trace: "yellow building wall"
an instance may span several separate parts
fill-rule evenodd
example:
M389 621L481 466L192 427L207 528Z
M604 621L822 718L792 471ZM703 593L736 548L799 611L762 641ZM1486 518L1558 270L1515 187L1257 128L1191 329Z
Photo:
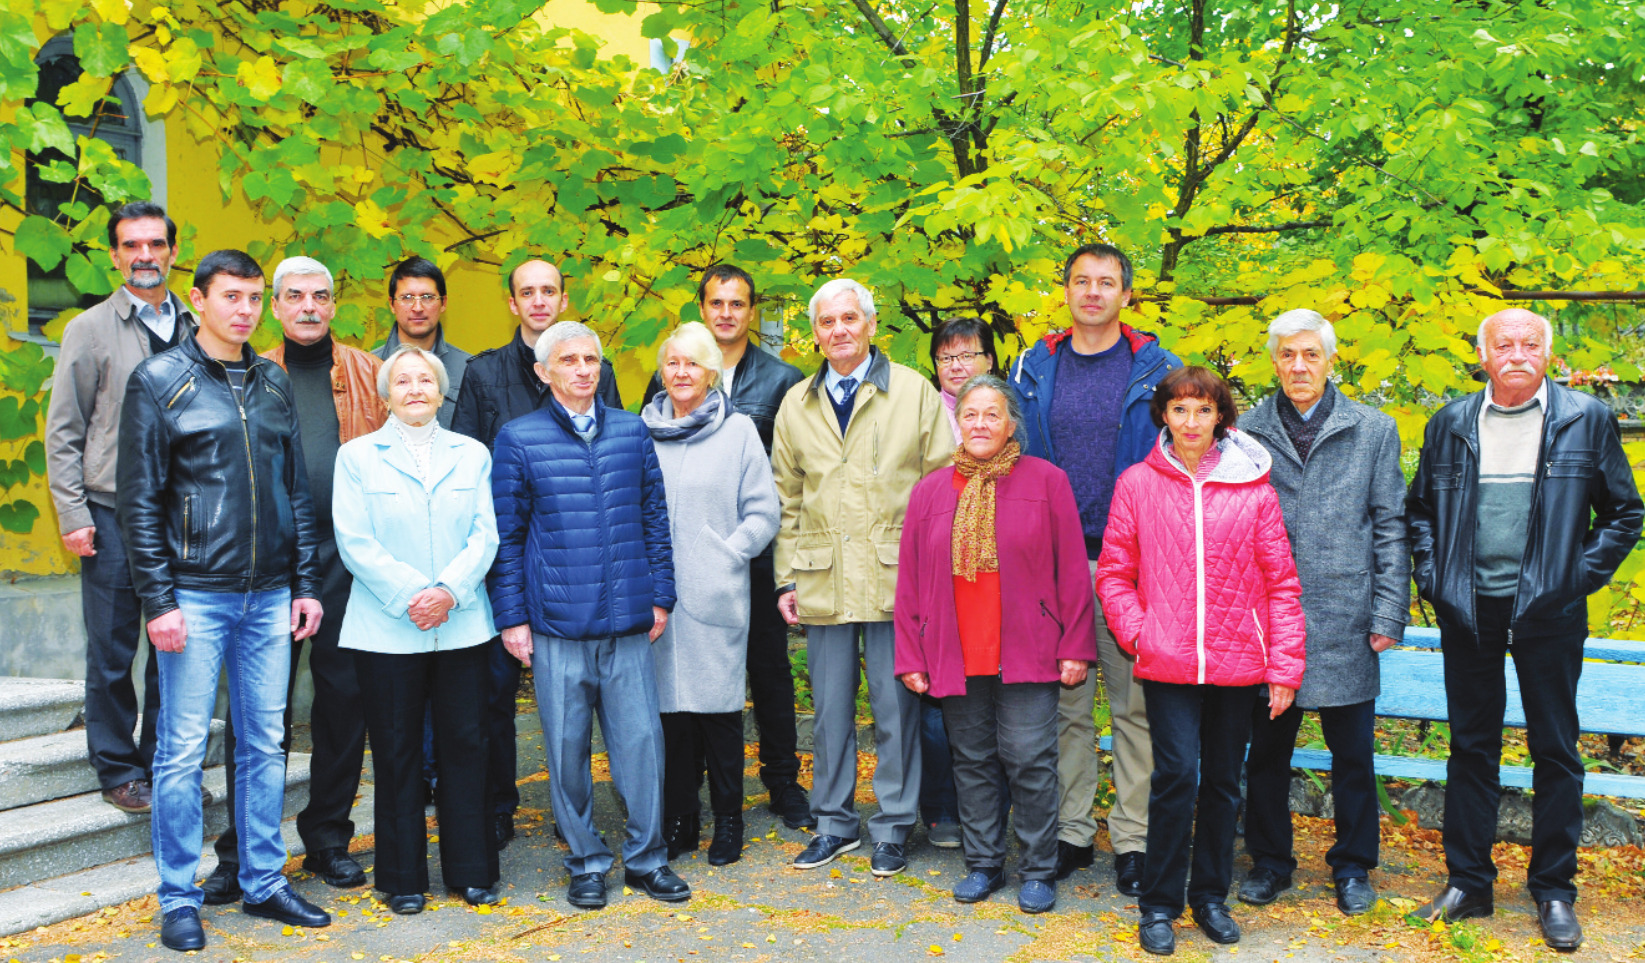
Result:
M166 209L181 229L193 232L193 257L221 248L242 248L272 231L238 196L224 202L213 176L201 177L201 172L216 172L216 145L193 138L182 123L166 124ZM517 323L508 310L502 281L495 267L459 263L446 270L449 305L444 321L449 341L466 351L477 352L508 342ZM0 575L46 576L78 572L78 560L64 549L44 476L0 493L0 503L23 497L40 507L41 515L27 535L0 531ZM589 0L548 0L537 16L543 24L578 28L603 40L603 56L625 55L642 67L649 64L649 43L640 33L640 17L633 13L603 14ZM12 251L0 252L0 288L15 300L0 299L0 321L11 330L27 331L27 260ZM360 279L339 292L343 299L369 306L379 326L368 334L366 347L373 347L387 336L386 269L382 279ZM637 401L647 375L636 365L625 365L620 384L625 398ZM173 271L168 286L185 300L190 286L189 269ZM0 444L0 460L19 459L30 438ZM14 210L0 210L0 228L11 231L22 218ZM53 36L43 17L37 18L36 33L42 43ZM0 351L13 351L21 343L0 332ZM571 317L578 317L574 291ZM259 342L271 337L261 331ZM432 258L438 251L421 252ZM273 263L263 268L272 274Z

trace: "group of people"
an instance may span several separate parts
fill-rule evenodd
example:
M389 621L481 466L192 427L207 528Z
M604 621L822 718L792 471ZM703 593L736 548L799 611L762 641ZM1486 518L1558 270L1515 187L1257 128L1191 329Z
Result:
M1290 757L1304 709L1318 710L1332 758L1337 837L1327 856L1342 913L1369 911L1379 844L1372 739L1380 653L1403 635L1412 576L1441 623L1453 739L1446 825L1447 888L1418 914L1451 921L1492 912L1492 842L1507 652L1522 678L1538 792L1530 885L1549 946L1579 946L1573 879L1582 803L1575 706L1587 594L1604 584L1640 535L1642 507L1608 410L1546 378L1552 331L1536 314L1506 310L1484 320L1477 340L1487 388L1440 409L1407 490L1394 422L1334 387L1335 331L1319 313L1296 309L1274 319L1267 342L1280 390L1241 416L1227 383L1118 320L1132 293L1131 262L1114 246L1086 244L1069 256L1062 276L1070 323L1001 370L989 324L959 317L932 333L930 379L876 349L875 298L849 278L823 283L807 307L823 366L809 377L757 345L755 279L732 264L709 267L696 292L702 321L681 324L664 339L640 415L624 411L598 334L560 316L570 302L557 266L530 258L507 275L508 307L520 324L510 344L470 357L445 340L446 279L421 257L397 265L387 286L396 329L373 355L333 340L334 279L318 260L288 257L272 273L272 309L284 341L260 358L246 346L263 310L263 269L239 251L201 258L186 304L166 290L176 228L157 205L133 203L110 217L109 248L126 284L67 326L48 418L48 462L65 545L81 557L88 639L87 740L107 801L132 813L152 810L164 946L202 948L201 904L243 900L246 912L304 927L331 921L285 882L279 825L293 685L305 640L313 679L313 790L298 823L309 869L333 887L365 885L348 818L369 732L376 787L376 885L396 913L419 913L429 887L424 804L436 804L443 884L476 906L493 902L517 804L514 697L523 665L531 665L572 906L604 907L614 855L593 823L592 726L597 718L628 818L621 846L625 884L665 902L692 895L669 861L702 845L701 784L708 778L711 865L735 863L744 848L742 708L751 694L771 808L790 828L816 827L793 866L810 870L858 848L856 694L865 672L876 741L870 871L901 873L918 823L933 846L962 846L967 870L953 897L975 903L1004 887L1008 824L1020 839L1018 907L1031 914L1055 907L1057 882L1094 864L1100 767L1093 711L1104 694L1112 723L1114 802L1106 820L1119 891L1138 899L1142 947L1170 954L1183 909L1217 943L1240 939L1228 907L1242 764L1247 776L1246 846L1254 864L1237 897L1267 904L1291 885ZM219 868L196 884L202 829L201 767L220 672L231 694L230 831L218 840ZM815 713L812 794L800 787L787 630L803 625ZM140 734L131 665L144 626L153 645Z

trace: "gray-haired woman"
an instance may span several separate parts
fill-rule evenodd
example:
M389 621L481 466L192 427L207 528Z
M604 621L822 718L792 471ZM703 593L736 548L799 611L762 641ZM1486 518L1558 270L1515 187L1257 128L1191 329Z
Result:
M693 321L678 328L658 350L663 389L641 413L652 435L664 480L674 556L678 605L653 649L665 746L664 833L670 859L697 848L700 834L699 792L706 767L715 824L708 862L719 866L739 860L743 844L742 785L743 756L742 711L745 701L750 562L777 533L779 504L769 462L754 424L747 416L734 412L718 386L722 367L721 352L705 325Z

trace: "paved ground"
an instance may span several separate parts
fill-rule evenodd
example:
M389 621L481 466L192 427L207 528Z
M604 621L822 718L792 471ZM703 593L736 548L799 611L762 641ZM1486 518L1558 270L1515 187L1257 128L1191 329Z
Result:
M564 902L565 870L546 821L547 785L540 773L522 783L521 835L503 855L504 906L483 914L439 892L426 913L415 917L393 917L367 890L339 891L294 870L295 886L337 917L327 930L292 930L244 915L234 906L205 909L209 948L194 956L203 960L279 961L566 961L850 961L913 960L942 956L964 961L1106 960L1146 958L1134 944L1135 907L1116 893L1108 858L1061 886L1058 911L1033 918L1016 911L1015 884L984 905L960 906L948 894L964 868L958 851L935 850L916 835L907 874L881 881L868 874L866 855L847 857L823 869L799 873L788 865L807 837L781 827L763 808L763 790L749 778L748 848L739 864L714 870L701 851L674 864L695 890L691 902L671 907L622 890L620 870L612 873L612 905L599 913L576 912ZM1300 888L1264 910L1232 904L1246 935L1238 947L1214 947L1189 924L1179 928L1179 958L1194 960L1359 961L1553 959L1539 941L1530 903L1523 893L1525 849L1504 844L1497 848L1503 872L1496 919L1435 932L1403 923L1399 914L1439 885L1438 834L1384 822L1384 867L1373 880L1389 899L1368 917L1348 921L1336 913L1320 855L1328 844L1329 824L1299 817ZM0 960L24 963L165 960L180 958L158 945L154 902L149 898L0 942ZM1579 958L1598 961L1645 960L1645 856L1638 849L1585 852L1582 913L1590 938ZM608 781L601 781L598 818L610 838L618 838L622 811ZM541 759L540 738L522 736L521 759Z

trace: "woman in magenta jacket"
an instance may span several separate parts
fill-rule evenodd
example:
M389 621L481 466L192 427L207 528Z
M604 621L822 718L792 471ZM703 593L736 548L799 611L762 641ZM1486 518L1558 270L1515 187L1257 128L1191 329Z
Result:
M979 902L1004 885L1005 821L1000 805L999 772L1005 772L1022 846L1019 909L1034 914L1055 906L1058 685L1079 685L1096 653L1093 600L1077 506L1066 474L1049 462L1022 454L1017 435L1022 422L1015 395L1001 378L985 374L972 377L958 392L955 412L962 438L952 466L931 473L914 486L901 537L895 611L895 671L911 691L940 699L952 754L967 875L953 889L960 902Z
M1154 753L1139 941L1152 954L1174 952L1173 922L1187 902L1200 929L1216 943L1235 943L1240 934L1225 905L1231 881L1239 774L1258 685L1267 684L1274 715L1289 707L1303 676L1305 627L1298 579L1276 494L1268 481L1271 459L1264 447L1233 428L1238 413L1226 383L1206 368L1186 367L1166 375L1156 388L1151 411L1164 430L1145 461L1127 470L1117 481L1096 578L1097 595L1119 646L1136 657L1135 675L1143 684Z

